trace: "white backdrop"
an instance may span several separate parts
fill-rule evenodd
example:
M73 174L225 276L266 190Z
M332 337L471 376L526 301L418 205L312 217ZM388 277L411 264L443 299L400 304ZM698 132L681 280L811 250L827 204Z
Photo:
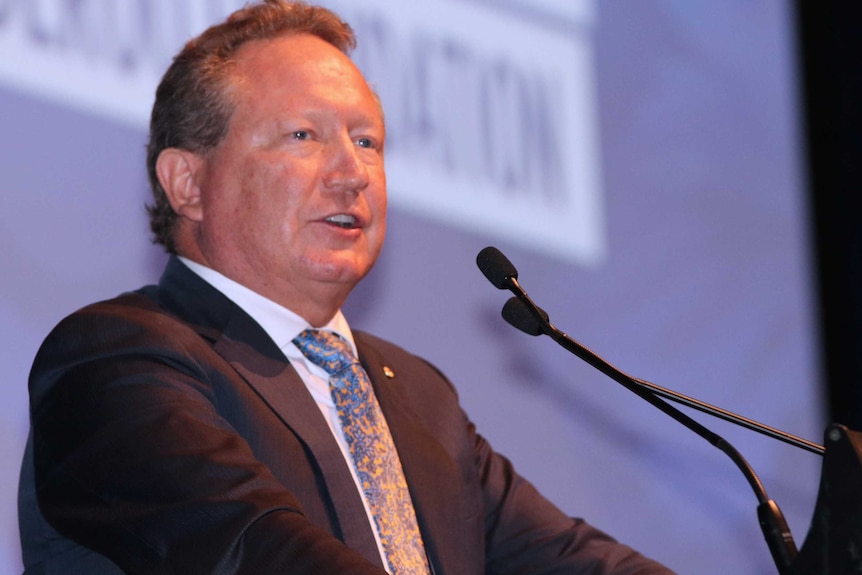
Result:
M486 436L564 510L587 519L682 573L751 575L775 572L755 517L756 500L741 474L723 454L547 340L529 338L498 318L505 295L493 289L475 268L474 256L484 245L498 245L520 269L522 283L564 330L632 374L819 442L823 427L809 254L790 4L780 0L610 1L367 0L332 2L356 27L361 44L355 56L384 97L391 137L387 160L392 201L389 236L379 265L350 300L346 311L351 324L397 341L432 360L456 382L466 408ZM157 78L184 39L241 2L206 0L0 0L0 266L0 332L6 397L0 405L0 451L7 462L0 470L0 574L21 572L15 508L18 467L27 429L26 373L41 339L61 317L82 305L156 280L165 257L149 243L143 206L148 197L144 166L146 120ZM697 415L741 450L787 515L798 544L805 540L816 494L820 457Z

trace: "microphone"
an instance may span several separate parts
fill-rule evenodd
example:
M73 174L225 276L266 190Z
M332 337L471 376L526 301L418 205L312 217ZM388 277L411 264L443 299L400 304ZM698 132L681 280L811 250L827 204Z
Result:
M489 246L480 251L477 255L477 264L479 268L485 276L493 285L499 289L510 289L510 286L517 285L518 274L513 264L497 248Z
M777 504L769 498L759 478L743 456L727 441L663 400L663 397L819 454L826 452L823 447L801 439L732 413L633 377L621 371L555 327L549 320L548 314L534 303L517 281L518 274L513 264L496 248L489 246L480 251L477 257L477 265L489 281L499 289L507 289L515 295L504 304L503 317L508 323L530 335L548 335L560 345L691 430L728 455L747 479L758 500L757 514L763 534L780 574L789 575L792 563L797 554L797 548L783 514Z
M544 322L538 320L530 308L521 300L516 297L511 297L504 305L502 312L502 316L509 324L523 332L533 336L537 336L543 333L543 324L548 322L549 318L546 312L540 308L537 308Z
M530 335L540 335L544 333L553 337L554 327L550 324L548 315L532 301L519 283L517 270L507 257L495 247L489 246L479 252L476 259L478 268L492 284L499 289L507 289L516 295L518 299L526 303L523 308L510 307L510 312L519 316L523 315L523 325L529 325L529 329L534 331L525 331ZM525 330L517 325L513 324L520 329ZM504 319L506 312L504 307Z

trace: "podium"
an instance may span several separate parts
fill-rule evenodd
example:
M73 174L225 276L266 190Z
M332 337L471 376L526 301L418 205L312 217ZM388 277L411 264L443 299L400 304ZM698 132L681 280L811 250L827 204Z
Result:
M805 540L791 567L790 575L862 575L862 433L852 431L841 425L833 424L828 427L825 434L825 451L818 494L811 525Z

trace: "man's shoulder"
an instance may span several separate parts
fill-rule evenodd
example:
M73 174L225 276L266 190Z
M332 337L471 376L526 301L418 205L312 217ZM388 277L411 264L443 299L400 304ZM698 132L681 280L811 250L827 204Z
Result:
M160 304L155 296L156 286L147 286L138 290L121 294L115 297L90 304L73 312L61 320L49 333L43 342L34 360L34 373L41 366L76 364L93 358L116 353L131 353L135 350L146 350L152 354L162 349L187 347L188 342L200 339L194 328Z
M114 297L89 304L71 313L61 320L52 331L48 338L57 333L95 329L100 325L110 325L119 326L124 324L151 325L155 328L169 324L178 320L159 303L156 298L156 286L146 286L136 290L123 293Z
M214 289L188 269L176 258L171 258L166 265L158 284L150 284L80 308L61 320L48 337L49 340L56 333L66 333L70 330L90 330L121 329L125 325L130 329L144 329L157 332L175 331L185 326L207 325L219 318L226 308L225 299Z

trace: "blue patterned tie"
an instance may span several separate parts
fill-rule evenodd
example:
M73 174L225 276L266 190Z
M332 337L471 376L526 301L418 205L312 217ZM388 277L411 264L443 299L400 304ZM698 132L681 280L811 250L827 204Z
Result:
M292 341L307 358L330 374L330 389L356 470L377 528L392 575L416 575L429 573L425 552L415 514L397 452L366 373L343 338L331 332L310 329L303 332Z

